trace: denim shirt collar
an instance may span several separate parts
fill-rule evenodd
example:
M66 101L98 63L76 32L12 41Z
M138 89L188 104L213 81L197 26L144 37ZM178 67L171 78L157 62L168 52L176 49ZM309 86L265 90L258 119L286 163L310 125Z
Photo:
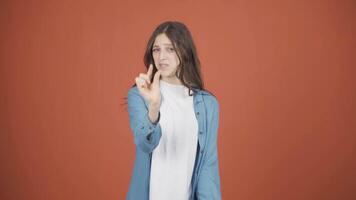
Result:
M194 104L197 104L203 101L203 95L209 95L209 92L208 92L204 90L196 89L192 90L194 91Z

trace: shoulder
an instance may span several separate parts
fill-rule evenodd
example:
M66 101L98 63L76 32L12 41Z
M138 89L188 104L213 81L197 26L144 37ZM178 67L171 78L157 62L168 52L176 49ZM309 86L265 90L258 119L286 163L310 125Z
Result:
M199 89L198 94L202 95L203 98L206 105L213 108L219 109L219 104L218 100L216 96L210 92L206 90L200 90Z
M128 91L127 98L129 99L138 98L143 100L143 98L140 93L137 87L138 86L132 86Z
M135 86L131 87L128 91L128 96L132 95L139 94L139 92L137 88L137 86Z
M127 97L128 106L129 110L132 109L137 110L146 109L147 111L148 107L148 103L141 95L137 87L138 86L133 86L129 89Z
M127 99L129 104L142 103L146 104L145 100L144 99L141 95L137 87L138 86L134 86L130 88L127 95Z

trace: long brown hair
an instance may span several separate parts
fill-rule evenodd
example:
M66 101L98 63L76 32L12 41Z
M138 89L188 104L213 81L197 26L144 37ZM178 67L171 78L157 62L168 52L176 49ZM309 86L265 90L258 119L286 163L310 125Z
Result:
M151 81L153 81L153 77L157 70L153 59L152 52L153 45L157 36L164 33L171 41L179 59L180 63L177 70L176 74L184 86L189 87L189 95L191 95L191 90L193 93L195 89L203 90L204 86L201 74L201 69L200 61L198 57L196 48L191 34L186 25L180 22L174 21L166 21L159 25L154 31L148 41L146 49L143 60L146 67L148 69L151 62L154 66Z

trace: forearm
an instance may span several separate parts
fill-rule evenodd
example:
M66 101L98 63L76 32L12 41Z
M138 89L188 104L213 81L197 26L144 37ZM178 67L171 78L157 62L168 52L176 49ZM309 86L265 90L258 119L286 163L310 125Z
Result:
M157 104L151 104L150 106L149 104L148 114L149 118L152 123L157 123L159 119L159 105Z
M128 97L128 109L130 121L130 127L134 135L134 141L137 146L143 151L147 153L151 153L158 144L161 136L161 129L159 123L152 123L149 114L149 110L153 110L151 114L154 114L159 109L155 109L151 106L146 107L145 104L144 99L141 97L136 88L129 90ZM158 117L157 121L159 121L159 111L158 113Z

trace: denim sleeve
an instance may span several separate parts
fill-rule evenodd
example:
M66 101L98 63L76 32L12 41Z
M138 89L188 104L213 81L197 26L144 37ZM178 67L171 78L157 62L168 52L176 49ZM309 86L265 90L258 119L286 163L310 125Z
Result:
M138 89L136 87L132 87L128 93L128 108L130 123L130 127L133 133L135 145L139 147L143 152L147 153L151 153L158 144L161 137L161 128L159 122L153 123L149 120L148 113L148 109L143 98L139 93Z
M206 109L208 110L212 109L211 115L208 115L207 122L208 144L207 142L206 151L207 151L203 161L200 176L198 179L197 191L197 200L221 200L220 181L219 170L218 157L217 142L219 119L219 105L215 97L211 104L211 108Z

